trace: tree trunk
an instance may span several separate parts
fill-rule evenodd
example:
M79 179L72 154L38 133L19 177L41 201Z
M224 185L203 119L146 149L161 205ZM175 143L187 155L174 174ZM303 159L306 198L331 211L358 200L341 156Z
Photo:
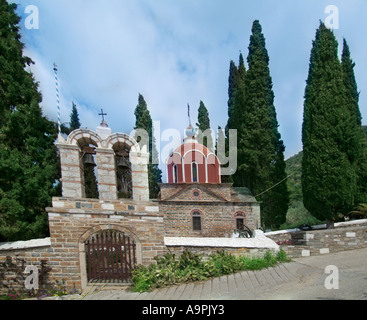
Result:
M327 229L334 229L334 220L326 220L326 225Z

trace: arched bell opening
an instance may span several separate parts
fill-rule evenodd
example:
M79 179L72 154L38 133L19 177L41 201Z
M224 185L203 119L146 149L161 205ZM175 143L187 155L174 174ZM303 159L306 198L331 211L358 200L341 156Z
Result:
M85 138L78 140L78 145L80 149L81 167L82 182L82 187L84 190L85 198L97 199L99 198L98 185L98 177L96 165L96 151L97 145L92 139L88 138Z
M113 149L115 153L115 165L116 171L117 191L117 195L119 199L128 199L132 198L133 194L132 183L132 175L130 157L130 153L131 147L127 144L123 142L118 142L114 144Z

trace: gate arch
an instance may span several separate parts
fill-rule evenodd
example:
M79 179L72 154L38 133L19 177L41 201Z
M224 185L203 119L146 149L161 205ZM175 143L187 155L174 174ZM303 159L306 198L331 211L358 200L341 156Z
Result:
M82 287L85 288L87 284L94 283L127 283L131 282L131 271L133 267L141 263L141 247L139 239L128 229L119 226L111 225L105 226L97 226L87 231L80 239L79 243L82 283Z

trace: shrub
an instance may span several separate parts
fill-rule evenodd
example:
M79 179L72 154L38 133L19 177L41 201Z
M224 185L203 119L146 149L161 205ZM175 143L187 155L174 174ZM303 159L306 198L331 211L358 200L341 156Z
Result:
M285 251L282 249L277 253L276 258L278 262L290 262L291 260L287 255Z
M285 252L281 250L275 255L269 251L265 253L264 257L255 257L251 258L244 256L237 257L223 250L211 255L205 262L202 255L197 255L187 250L177 259L174 254L168 253L164 256L154 257L157 263L149 266L137 266L132 271L133 291L143 292L169 285L188 282L201 281L214 277L231 274L239 271L250 270L258 270L276 265L279 262L285 262L289 261Z
M215 268L213 276L219 276L233 273L240 270L240 263L238 259L234 256L222 250L214 254L209 257L209 260L213 261Z

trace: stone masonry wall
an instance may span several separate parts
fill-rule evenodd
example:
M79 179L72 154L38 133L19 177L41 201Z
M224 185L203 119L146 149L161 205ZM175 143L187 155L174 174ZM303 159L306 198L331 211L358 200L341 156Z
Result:
M244 205L233 206L233 202L229 204L221 202L217 203L187 202L165 202L161 204L161 210L165 215L164 221L165 225L165 235L171 237L230 237L236 227L236 220L235 216L236 212L240 211L246 213L245 223L249 228L253 230L257 228L256 223L256 215L252 215L252 206L243 204ZM196 211L201 213L202 225L202 231L193 231L192 212Z
M96 154L98 187L99 195L99 199L110 200L117 200L117 186L115 162L115 154L114 145L118 146L122 145L129 150L131 166L133 197L134 201L149 201L149 189L147 165L149 161L149 153L143 151L133 139L125 134L119 133L104 136L90 130L84 129L78 129L71 133L66 141L61 137L63 141L58 141L57 146L60 152L62 191L63 197L85 198L84 166L82 162L83 146L94 145Z
M113 150L107 149L97 148L96 151L98 179L98 190L100 199L112 200L117 198L117 186L115 166L115 155Z
M63 196L68 197L76 197L81 198L85 196L83 166L80 159L80 152L78 146L69 145L65 145L61 148L59 148L60 154L61 167L62 179L62 190Z
M152 202L114 201L85 200L59 198L53 200L53 207L48 209L51 240L54 251L61 256L72 261L74 265L60 265L60 276L66 273L70 275L70 285L75 285L78 287L85 287L86 283L86 268L83 264L86 260L81 256L83 253L84 243L90 235L104 229L112 229L122 231L137 243L137 263L146 265L154 262L154 257L165 252L163 237L163 217L159 211L159 207ZM77 267L79 272L75 272Z
M54 267L59 265L60 261L54 257L54 252L49 239L42 239L37 241L42 243L35 246L30 246L27 241L22 245L17 247L16 242L14 246L8 245L0 246L0 294L6 294L9 290L20 291L25 290L25 279L30 274L25 273L26 266L31 265L36 266L39 271L39 285L40 289L46 289L50 287L55 287L55 282L52 278L55 271Z
M180 256L185 250L187 250L195 254L203 255L204 260L210 256L210 255L215 254L223 250L228 253L232 254L236 256L262 257L270 249L258 248L241 248L227 247L229 248L224 247L220 248L210 247L203 247L191 246L193 247L185 246L168 246L167 248L169 252L176 255L176 256Z
M233 201L231 195L231 184L202 184L193 183L189 184L161 184L161 196L159 202L161 211L164 215L165 231L165 235L169 237L230 237L236 228L236 213L244 213L244 222L246 226L253 230L258 229L260 222L260 213L258 203L241 201L237 200ZM200 213L201 223L201 231L193 230L193 214Z
M95 232L104 228L115 228L123 231L140 243L140 263L147 264L154 263L154 257L165 253L169 251L178 255L187 250L207 256L222 249L237 255L261 255L268 249L246 248L225 248L164 245L163 232L163 218L154 202L150 202L137 204L129 201L101 201L97 200L54 198L54 208L49 208L50 229L52 238L28 241L24 244L19 242L7 244L0 244L0 294L8 292L9 288L16 289L24 289L25 272L25 266L33 265L38 267L40 275L40 288L57 287L57 284L64 285L68 292L79 292L86 286L86 271L83 265L83 243L84 239ZM367 247L367 219L348 223L336 224L335 229L304 231L284 231L265 233L267 237L273 239L291 257L297 257L324 254Z
M163 216L159 211L159 207L153 202L116 201L107 201L87 199L61 198L53 198L53 208L48 208L50 234L51 238L49 245L39 248L17 249L10 249L5 246L0 246L0 264L9 261L8 256L14 262L40 267L42 262L51 269L48 273L48 281L54 284L59 283L64 283L65 287L69 292L80 291L86 287L87 283L85 248L84 244L89 236L101 230L111 229L121 231L136 242L136 255L137 263L147 265L155 262L154 257L166 253L164 243ZM10 281L15 288L14 273L5 271L2 276L4 282ZM0 289L8 290L4 284ZM21 285L25 282L21 278Z
M293 231L287 232L283 231L266 233L267 237L275 241L291 257L300 257L305 256L325 254L342 251L367 247L367 220L355 221L336 224L334 229L313 230L307 231Z

